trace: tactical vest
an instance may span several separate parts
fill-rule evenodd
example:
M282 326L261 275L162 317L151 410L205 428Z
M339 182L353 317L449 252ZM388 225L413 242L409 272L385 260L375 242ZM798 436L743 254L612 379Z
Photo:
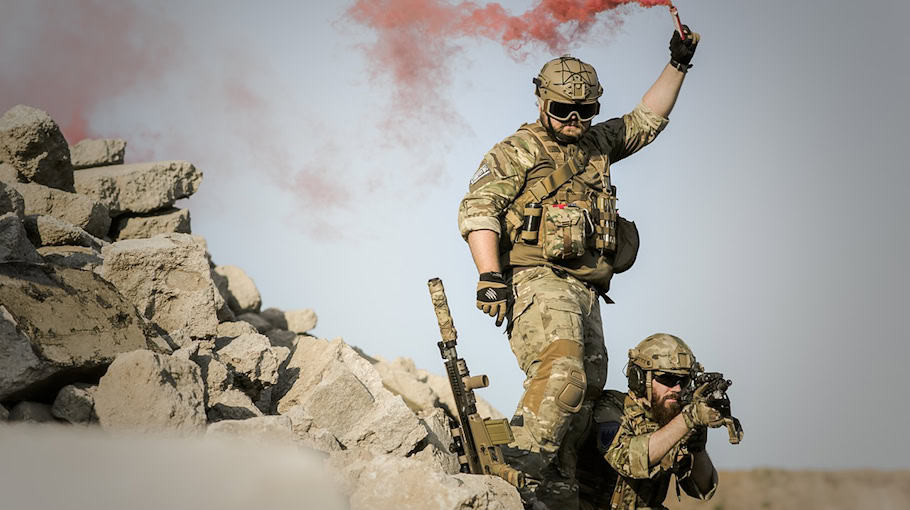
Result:
M551 262L561 265L561 261L578 257L588 250L600 255L611 255L617 248L617 216L615 187L611 184L608 158L599 149L591 138L582 138L576 146L570 146L567 155L540 124L524 124L518 131L528 133L540 148L539 162L528 171L524 190L507 210L504 217L510 243L509 249L522 251L520 259L529 259L530 247L536 245L541 263ZM538 232L532 232L534 216L539 217ZM553 246L563 249L563 253L554 253Z

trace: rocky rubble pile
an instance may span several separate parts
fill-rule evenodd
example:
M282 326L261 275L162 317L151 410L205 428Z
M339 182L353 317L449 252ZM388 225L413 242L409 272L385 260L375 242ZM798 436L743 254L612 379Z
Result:
M371 358L338 339L326 340L309 334L318 321L313 310L261 309L261 298L253 280L239 267L215 264L203 238L191 234L189 211L173 206L198 190L203 176L190 162L178 161L123 164L126 145L122 140L87 140L70 147L47 113L20 104L0 117L0 421L47 422L107 431L213 437L267 438L295 449L319 452L324 466L342 486L352 509L521 509L517 491L496 477L459 474L457 459L449 452L452 403L446 379L418 370L410 360ZM481 413L501 416L482 402Z

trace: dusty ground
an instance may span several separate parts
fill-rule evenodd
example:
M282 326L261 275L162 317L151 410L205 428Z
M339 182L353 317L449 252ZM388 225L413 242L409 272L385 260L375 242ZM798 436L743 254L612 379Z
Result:
M712 500L705 502L694 500L683 494L682 503L676 500L675 491L672 487L666 505L673 510L744 510L755 509L796 510L817 509L834 510L849 509L910 510L910 471L789 471L773 469L757 469L749 471L733 471L721 472L718 490Z

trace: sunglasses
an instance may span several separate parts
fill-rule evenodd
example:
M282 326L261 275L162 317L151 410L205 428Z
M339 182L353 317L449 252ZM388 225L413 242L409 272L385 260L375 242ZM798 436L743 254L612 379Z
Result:
M550 100L547 103L547 114L551 117L557 120L564 121L569 119L573 113L577 116L580 121L587 121L591 119L599 113L600 107L599 102L591 103L563 103Z
M657 381L661 384L669 388L673 388L678 384L682 389L689 385L690 378L689 376L666 373L661 373L659 374L654 374L653 379Z

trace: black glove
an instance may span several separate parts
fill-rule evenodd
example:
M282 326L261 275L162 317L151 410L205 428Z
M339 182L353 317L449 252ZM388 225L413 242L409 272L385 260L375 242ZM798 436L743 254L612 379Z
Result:
M687 452L694 453L705 451L707 439L707 428L703 426L693 428L686 442Z
M693 66L690 63L699 42L700 35L691 31L687 25L682 25L683 32L686 34L686 40L683 41L678 31L673 32L669 45L671 56L671 65L680 71L685 72Z
M510 290L500 272L488 272L480 274L479 281L477 287L477 308L491 316L496 318L496 326L500 326L505 319L510 295Z

